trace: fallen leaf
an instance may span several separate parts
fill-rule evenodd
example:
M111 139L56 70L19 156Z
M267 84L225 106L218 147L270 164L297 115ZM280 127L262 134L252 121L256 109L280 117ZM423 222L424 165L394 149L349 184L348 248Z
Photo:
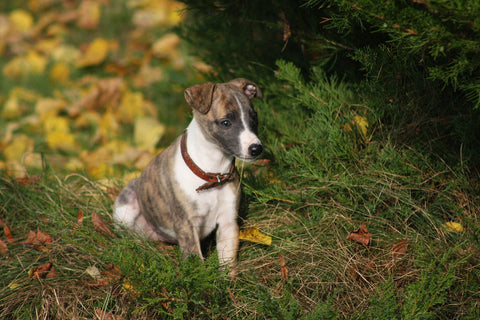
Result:
M101 278L101 274L99 269L95 266L90 266L84 271L94 279L99 279Z
M80 226L83 224L84 216L83 210L79 209L77 216L77 225Z
M57 115L60 111L64 110L67 105L66 101L63 100L63 99L43 98L39 100L38 100L35 105L35 111L38 115L43 116L50 114Z
M180 39L177 34L171 33L170 33L165 35L161 38L155 41L152 46L152 51L153 55L159 58L167 58L172 57L172 55L175 51L180 43Z
M58 131L54 131L49 133L48 133L46 137L47 143L50 148L54 150L73 151L78 149L76 144L74 134Z
M362 224L358 229L348 235L347 238L360 243L366 246L370 245L371 239L371 234L369 233L367 228L365 224Z
M364 138L368 137L367 136L367 132L369 125L367 118L362 116L357 115L355 116L354 117L354 123L359 129L359 130Z
M96 29L99 23L100 18L101 14L101 7L99 1L84 0L80 5L78 11L78 18L77 22L78 26L84 29L91 30Z
M119 267L113 264L108 264L107 268L101 272L101 275L106 279L107 279L112 282L113 281L117 281L121 279L122 277L121 271L120 271Z
M71 45L61 45L54 49L54 50L51 54L51 56L55 61L59 63L63 63L67 65L70 64L74 64L82 55L79 49Z
M47 113L43 118L43 125L47 143L50 148L54 150L73 151L77 149L77 146L74 135L70 132L69 122L67 118L50 113Z
M272 241L272 239L270 236L264 235L259 231L258 227L254 226L246 230L241 230L239 234L239 239L261 244L267 245L271 245Z
M401 240L400 240L396 243L393 246L391 250L392 255L396 256L406 254L409 245L408 240L404 239L403 239Z
M100 231L112 236L114 235L112 231L109 228L107 224L96 212L92 212L92 221L96 230Z
M288 267L287 269L285 259L283 255L279 254L280 264L281 273L281 277L283 282L286 282L288 278Z
M98 273L97 274L98 268L95 267L87 268L86 272L95 279L95 280L86 282L87 285L93 287L105 287L114 282L119 281L122 277L120 270L117 266L113 264L109 264L106 269Z
M154 150L157 143L166 131L165 125L159 123L156 119L152 118L136 118L134 125L134 139L135 143L139 148L143 148L149 150Z
M58 276L52 263L47 263L42 265L35 268L30 269L29 274L29 276L35 280L52 278Z
M102 38L95 38L89 45L87 49L79 59L76 63L76 67L86 67L91 66L98 65L104 62L107 57L109 50L109 42Z
M128 90L122 95L120 103L116 111L116 114L120 121L124 123L133 123L137 117L145 116L147 114L147 110L143 95L141 92L135 92Z
M4 75L11 78L17 79L22 76L26 77L33 74L35 75L42 74L45 70L48 61L44 56L33 50L30 50L27 54L13 58L6 64L3 70Z
M11 244L15 244L16 243L16 239L13 236L9 227L5 225L4 228L4 232L8 242Z
M450 221L445 223L444 222L443 226L447 231L452 232L461 232L464 230L463 225L457 222Z
M52 82L57 83L63 85L67 84L69 82L70 74L70 69L67 64L62 62L58 62L52 66L50 70L49 77Z
M98 320L122 320L122 318L121 316L117 316L111 313L98 308L95 308L95 314Z
M31 176L20 178L15 179L15 182L20 185L26 187L34 185L37 185L41 180L41 178L39 176L33 175Z
M4 241L0 239L0 255L6 255L8 253L8 249L7 245Z
M37 229L37 232L31 231L31 229L27 238L24 242L24 245L33 245L36 250L43 251L49 251L51 248L51 244L53 240L51 236Z
M83 109L90 110L112 109L117 107L124 85L123 80L118 77L114 78L102 79L92 85L85 93L82 98L70 107L70 114L73 116L82 115Z
M14 28L20 31L26 31L32 28L33 24L33 17L30 13L26 11L21 9L16 9L18 10L13 10L9 15L9 19Z
M25 108L23 104L21 103L17 97L9 97L7 101L4 103L3 108L0 114L1 117L5 119L10 119L17 118L23 114Z
M136 290L134 286L129 282L125 280L123 281L122 287L123 291L127 293L130 296L136 298L138 298L141 294L140 292Z
M32 152L34 149L34 141L25 134L15 135L11 142L4 148L3 153L4 156L7 161L20 161L24 154L28 152Z

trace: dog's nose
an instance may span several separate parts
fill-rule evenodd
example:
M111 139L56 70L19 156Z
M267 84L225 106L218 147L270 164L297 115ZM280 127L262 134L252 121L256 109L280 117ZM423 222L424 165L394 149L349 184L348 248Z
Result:
M263 152L263 146L260 144L253 144L249 146L248 150L250 155L254 157L258 156L259 155Z

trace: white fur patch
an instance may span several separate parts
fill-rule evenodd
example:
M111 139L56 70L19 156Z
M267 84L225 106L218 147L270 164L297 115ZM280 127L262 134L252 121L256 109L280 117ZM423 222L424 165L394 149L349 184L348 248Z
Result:
M240 156L241 160L248 160L253 159L249 152L249 147L253 144L262 144L257 136L257 135L252 132L248 127L246 119L247 115L244 111L244 109L241 104L237 97L235 96L236 101L240 111L240 116L242 123L244 129L242 131L239 136L239 138L241 149L241 154Z

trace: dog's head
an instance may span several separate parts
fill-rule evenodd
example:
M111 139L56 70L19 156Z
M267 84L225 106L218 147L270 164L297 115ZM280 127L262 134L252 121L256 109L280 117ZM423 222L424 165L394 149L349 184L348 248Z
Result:
M238 78L226 83L216 84L210 82L193 86L185 90L185 97L190 106L192 107L195 119L199 122L205 136L211 141L215 143L228 153L233 155L242 160L250 161L254 159L262 153L263 149L262 144L257 135L258 119L251 100L254 98L262 99L262 94L256 83L246 79Z

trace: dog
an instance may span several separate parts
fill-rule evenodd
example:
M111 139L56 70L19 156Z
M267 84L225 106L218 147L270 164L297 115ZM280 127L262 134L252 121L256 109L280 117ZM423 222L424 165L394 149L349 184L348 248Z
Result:
M217 84L209 82L192 86L185 90L184 95L193 112L193 117L185 132L151 161L137 179L132 179L115 200L113 217L116 224L130 228L150 239L177 244L183 252L184 258L192 253L198 255L203 259L200 241L206 237L216 229L216 244L220 266L231 266L235 264L238 247L238 229L237 218L241 191L239 176L235 168L235 158L248 162L257 158L263 151L263 146L257 134L258 120L251 101L254 98L262 99L262 92L254 82L241 78L225 83Z

